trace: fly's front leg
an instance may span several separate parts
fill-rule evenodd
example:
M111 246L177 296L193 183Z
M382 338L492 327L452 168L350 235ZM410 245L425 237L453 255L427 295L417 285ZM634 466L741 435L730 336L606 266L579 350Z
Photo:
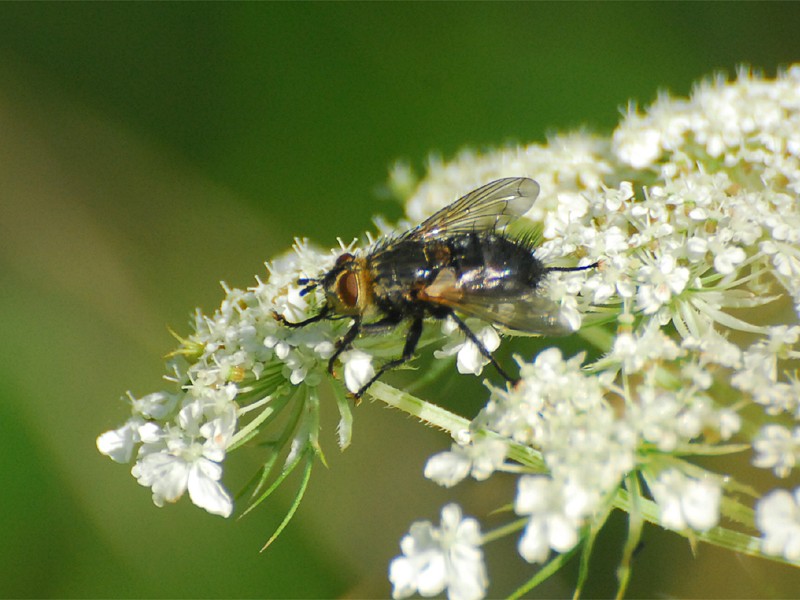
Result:
M361 329L362 325L360 317L355 317L353 325L351 327L343 337L336 342L336 348L328 363L328 371L332 376L333 373L335 362L343 352L347 350L358 335Z
M423 324L423 318L417 315L411 323L408 332L401 357L383 364L377 371L374 376L355 393L354 397L358 400L376 380L380 378L385 372L403 364L409 361L413 356L419 341L422 332Z
M492 354L483 344L461 318L451 311L449 316L455 321L459 328L464 334L478 349L485 358L492 364L499 374L509 382L514 384L520 380L510 376L501 368L499 364L494 358Z
M299 328L325 319L328 316L329 308L326 304L318 314L299 322L288 321L284 316L274 311L272 313L274 319L285 326L292 328Z

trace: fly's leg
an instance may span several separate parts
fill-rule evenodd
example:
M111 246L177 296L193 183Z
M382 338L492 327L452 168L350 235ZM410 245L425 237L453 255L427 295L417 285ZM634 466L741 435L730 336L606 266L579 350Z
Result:
M358 401L369 387L386 372L407 362L413 357L421 335L423 326L423 320L421 316L417 316L413 320L410 325L404 346L403 352L401 357L388 362L382 365L377 371L374 376L353 395Z
M545 269L548 272L556 271L561 272L571 272L587 270L599 267L602 261L598 261L589 265L577 267L549 267Z
M328 363L328 372L333 376L335 362L343 352L347 350L358 335L362 327L361 318L354 318L353 326L336 342L336 348Z
M344 336L337 341L336 346L336 350L329 360L328 367L329 374L333 374L335 362L343 352L350 348L352 343L359 334L363 332L371 334L383 332L392 328L402 321L402 316L393 315L389 315L375 322L363 324L359 318L355 318L354 323Z
M272 315L275 320L284 325L291 328L300 328L313 323L323 320L328 316L329 310L328 306L326 304L318 314L302 321L296 322L288 321L284 316L273 311Z
M355 319L354 323L345 335L337 341L335 351L329 360L328 367L329 373L333 374L333 370L336 359L349 347L357 336L359 332L361 324L360 319ZM299 322L288 321L284 316L273 311L273 318L280 323L290 328L300 328L313 323L318 322L327 318L330 310L326 304L321 311L316 315Z
M483 344L461 318L457 316L454 312L450 312L450 317L455 321L459 328L464 334L478 349L485 358L492 364L499 374L509 382L513 384L519 381L518 378L514 378L508 375L495 359L492 354Z

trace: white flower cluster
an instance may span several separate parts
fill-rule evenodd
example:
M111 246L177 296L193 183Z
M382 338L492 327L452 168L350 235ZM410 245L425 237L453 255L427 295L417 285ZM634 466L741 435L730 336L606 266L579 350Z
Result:
M743 72L736 83L728 84L721 80L699 85L690 100L682 101L663 96L643 115L632 110L613 136L615 152L619 160L635 169L656 171L667 186L653 192L660 196L662 208L684 213L689 231L684 240L690 263L711 258L716 272L724 276L732 275L749 260L753 261L751 269L766 266L758 263L771 262L769 272L786 288L800 315L800 211L797 200L800 189L800 66L794 66L775 80L758 79Z
M637 459L651 445L661 452L688 451L691 443L712 430L726 439L738 429L739 416L725 409L714 410L712 400L693 384L694 363L678 361L683 368L674 369L669 387L660 383L656 375L668 373L663 363L676 361L680 350L658 331L648 331L639 339L628 336L625 354L616 359L621 370L629 352L645 360L638 368L626 367L623 377L640 379L638 386L621 386L611 378L594 376L582 370L583 354L565 361L557 347L542 351L531 364L521 364L521 382L512 389L493 388L490 402L472 424L477 429L498 433L504 439L540 449L550 477L525 475L520 479L515 508L517 513L531 518L520 541L520 554L530 562L545 562L551 549L561 552L571 549L579 540L579 529L602 510L625 476L636 467ZM720 486L715 481L694 482L676 469L650 475L653 496L662 510L662 524L673 529L691 528L704 531L716 525L719 517ZM495 470L503 470L508 447L499 438L453 445L453 450L433 456L426 467L426 476L448 487L470 475L483 481ZM606 373L612 373L613 352L605 361ZM682 488L677 481L688 481Z
M176 392L157 392L139 399L129 396L131 416L122 427L102 434L97 441L99 451L120 463L135 461L131 472L140 484L151 488L155 505L176 501L188 490L191 501L209 512L227 517L233 510L232 498L221 484L222 464L230 447L242 438L242 419L248 412L261 409L266 417L276 410L292 385L304 384L313 387L321 381L326 358L332 354L334 335L326 325L313 329L288 330L277 323L272 313L278 310L289 319L302 316L308 307L305 299L299 295L296 280L300 272L315 272L332 258L298 242L294 253L269 265L271 276L267 283L261 282L248 290L228 289L220 308L210 317L197 313L195 317L195 331L174 354L173 373L168 377L177 387Z
M770 493L760 500L756 508L756 520L759 530L764 533L763 543L764 551L770 555L780 556L790 561L800 562L800 486L791 493L786 490L779 489Z
M461 508L451 503L442 509L440 528L436 528L428 521L420 521L412 524L410 531L401 542L402 556L393 560L390 567L389 577L393 585L393 597L399 599L409 597L418 591L422 596L429 597L437 595L447 590L449 600L476 600L484 596L488 582L481 547L481 536L478 522L472 518L462 518Z
M699 85L688 100L662 96L646 112L631 110L609 138L580 133L554 137L548 142L484 153L464 152L450 162L434 160L406 204L409 223L419 222L468 191L502 177L527 176L537 180L542 194L526 216L543 239L535 255L548 266L599 265L580 272L549 272L541 291L560 307L560 317L594 346L572 358L552 347L531 360L520 358L520 383L490 390L487 404L469 428L449 428L457 443L429 460L424 475L448 487L468 477L485 482L497 471L519 475L515 507L521 557L534 564L576 548L620 500L639 494L662 526L708 541L737 498L723 498L731 481L692 464L693 456L731 452L747 444L753 449L753 464L783 478L794 473L800 459L800 323L800 65L770 80L742 72L736 81L717 80ZM226 298L212 316L196 313L193 333L182 341L170 364L173 390L130 399L131 416L123 426L98 437L98 450L119 462L130 463L138 483L151 488L156 505L177 501L187 490L193 503L225 517L233 511L231 496L221 484L223 463L230 451L271 427L288 423L275 439L288 450L284 473L301 459L318 455L319 384L327 379L328 363L349 324L347 319L322 319L306 327L287 326L313 317L323 308L323 292L312 284L345 249L324 253L298 241L293 252L269 264L270 278L246 290L225 288ZM450 598L478 599L488 592L482 538L478 523L448 504L438 528L426 521L414 524L389 572L396 598L447 593ZM800 496L778 489L759 500L754 524L762 533L762 553L800 561ZM360 337L335 366L349 392L358 391L377 371L376 363L402 354L405 330ZM459 372L479 375L487 363L484 353L450 321L443 322L436 358L453 357ZM478 339L491 353L501 339L491 323L469 322ZM342 394L338 392L341 447L349 444L351 415ZM393 189L411 189L411 172L396 168ZM435 338L435 328L426 327L425 343ZM741 522L749 507L730 520Z
M740 431L748 431L754 464L787 478L800 462L800 380L795 373L800 347L800 64L769 81L743 71L734 83L719 79L699 85L688 100L663 95L644 113L631 109L609 140L581 133L553 138L548 143L481 153L463 152L450 162L431 161L428 174L406 206L411 219L421 219L440 208L442 201L477 183L513 174L531 176L541 184L541 197L527 216L542 224L542 243L535 253L549 265L570 254L601 265L587 274L551 274L546 293L561 304L564 317L578 324L616 322L613 338L592 337L602 356L587 364L583 354L567 359L556 349L543 350L532 363L521 362L521 383L505 389L492 388L488 405L472 423L471 434L428 461L425 476L449 488L468 476L485 481L495 470L521 474L514 509L527 519L518 550L528 562L545 562L552 551L565 552L579 544L591 520L602 517L631 472L641 476L666 528L707 533L717 526L723 513L723 478L697 468L689 460L716 445L720 450ZM763 534L763 552L800 561L800 498L779 489L759 502L756 524ZM539 451L547 470L517 457L510 461L512 444ZM761 410L754 422L778 419L760 427L743 427L744 408Z

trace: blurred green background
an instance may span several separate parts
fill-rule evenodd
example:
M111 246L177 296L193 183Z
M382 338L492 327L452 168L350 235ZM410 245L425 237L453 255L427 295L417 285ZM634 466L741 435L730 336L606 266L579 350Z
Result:
M125 468L96 453L95 437L128 417L120 397L128 388L139 396L162 387L162 358L175 345L165 326L184 332L195 305L211 312L223 297L217 281L247 287L269 257L289 247L294 236L308 236L326 247L369 231L374 213L398 218L401 208L381 193L390 166L400 158L421 169L431 150L448 157L461 148L543 140L547 133L581 127L608 133L630 98L649 104L660 88L686 95L697 78L748 63L769 73L800 58L800 5L776 3L652 4L98 4L1 4L0 10L0 467L5 485L0 493L0 594L4 597L385 597L390 593L386 568L413 519L434 518L448 498L457 498L469 513L483 517L514 494L511 487L465 484L448 493L421 479L425 458L449 445L447 438L368 401L356 410L354 445L344 455L336 451L333 414L322 434L331 468L316 467L307 496L291 526L267 553L257 553L288 507L288 489L242 521L211 516L184 502L158 510ZM800 577L790 569L700 546L696 559L682 539L649 528L635 566L631 596L726 597L797 596ZM624 521L617 517L598 547L587 596L612 595ZM508 540L488 547L494 594L508 593L531 573ZM227 477L240 483L257 464L257 454L239 451ZM571 595L574 567L539 591L543 597ZM469 415L478 408L453 402L453 408Z

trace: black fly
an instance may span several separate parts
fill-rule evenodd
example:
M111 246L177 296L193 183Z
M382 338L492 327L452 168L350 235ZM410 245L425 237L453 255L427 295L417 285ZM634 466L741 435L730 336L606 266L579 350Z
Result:
M546 267L535 255L530 238L513 238L503 232L504 227L531 208L539 192L539 186L533 179L517 177L496 180L469 193L436 213L415 228L398 236L383 238L362 254L345 253L339 256L333 268L316 279L299 279L303 296L318 286L324 290L325 302L317 315L300 322L291 322L277 315L277 319L289 327L302 327L324 319L351 317L354 323L337 344L328 366L331 373L338 358L360 334L378 333L408 320L410 324L401 356L382 365L371 379L353 394L358 399L385 372L410 360L417 348L425 317L439 319L452 318L463 333L506 380L515 381L497 362L459 315L474 317L509 330L557 336L571 333L571 329L559 319L559 305L539 294L539 286L550 271L578 271L596 267L598 263L581 267Z

